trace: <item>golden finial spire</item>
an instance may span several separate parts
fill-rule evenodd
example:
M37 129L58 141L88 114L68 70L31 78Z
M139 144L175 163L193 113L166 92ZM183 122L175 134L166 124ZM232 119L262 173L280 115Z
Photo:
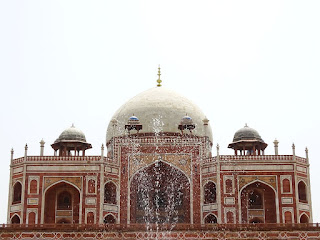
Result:
M160 77L161 73L160 68L160 64L158 67L158 75L157 73L158 77L157 84L158 82L157 87L159 87L161 86L162 79L161 81Z

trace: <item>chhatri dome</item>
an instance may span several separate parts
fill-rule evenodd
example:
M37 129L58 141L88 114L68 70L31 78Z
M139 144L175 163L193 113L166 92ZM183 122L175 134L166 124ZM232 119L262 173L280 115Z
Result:
M63 131L60 135L51 146L54 150L56 155L57 150L58 152L59 150L59 156L79 156L81 151L83 156L85 155L85 151L93 146L89 143L87 143L85 135L81 130L77 128L72 124L72 126Z
M55 141L55 143L62 142L71 141L75 141L86 142L86 138L84 133L79 129L74 126L74 124L72 124L72 126L64 130L60 135Z
M249 127L246 123L245 126L237 131L234 135L233 142L228 145L228 148L231 148L235 150L235 155L237 155L239 150L241 156L242 155L261 155L267 146L267 145L261 137L259 133L254 129Z
M157 87L152 88L139 94L128 101L117 110L109 124L106 139L107 144L113 136L120 136L126 134L126 124L128 124L128 119L133 116L137 118L142 126L142 128L139 133L182 133L179 129L179 124L181 124L181 120L187 115L192 121L195 127L192 131L192 134L196 136L208 136L212 142L212 135L211 128L204 114L197 105L188 99L172 90L161 86L160 73L160 67L159 69L158 75L159 77ZM190 133L187 129L185 133Z
M264 142L258 132L254 129L250 127L249 127L246 123L245 126L237 131L234 135L233 142L243 141L244 140L248 140L259 141Z

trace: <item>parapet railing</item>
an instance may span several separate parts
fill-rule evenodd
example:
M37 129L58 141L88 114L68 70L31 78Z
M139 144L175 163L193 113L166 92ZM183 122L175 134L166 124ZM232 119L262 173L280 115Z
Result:
M295 158L291 155L219 155L220 162L237 161L292 161L295 159L296 162L304 164L307 164L307 159L301 157L295 156ZM22 157L11 160L13 165L25 162L34 162L45 161L50 162L48 161L61 162L65 161L72 162L82 162L86 161L89 162L97 162L101 161L101 156L69 156L65 157L59 156L29 156L25 157ZM217 162L217 157L203 159L201 163L208 163ZM115 162L111 158L103 157L103 162Z
M237 161L294 161L294 158L297 163L307 164L307 159L305 158L300 157L291 155L221 155L219 156L219 160L220 162ZM203 160L203 163L216 162L218 157L216 155L215 157L209 158Z
M52 161L57 162L62 162L66 161L71 162L100 162L101 160L101 156L69 156L65 157L59 156L28 156L26 157L22 157L15 159L12 160L12 164L17 164L25 162L44 162L42 161L48 162ZM103 161L110 161L112 160L106 157L103 157Z
M304 223L282 224L275 223L237 224L175 224L170 224L0 224L0 232L22 231L59 231L105 231L110 232L114 231L121 232L154 231L272 231L320 231L320 223Z

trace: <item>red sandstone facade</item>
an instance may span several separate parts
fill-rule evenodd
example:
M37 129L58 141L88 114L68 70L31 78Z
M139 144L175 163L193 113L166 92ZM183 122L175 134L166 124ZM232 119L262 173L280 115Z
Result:
M184 181L181 187L184 200L183 207L184 211L178 223L200 224L205 223L307 223L312 221L308 159L292 155L245 155L241 156L229 155L219 155L215 157L205 157L207 139L193 136L148 136L131 135L126 137L115 138L112 143L113 150L109 157L99 156L27 156L12 160L10 185L8 223L42 224L47 223L64 223L89 224L115 223L126 224L143 222L144 213L140 211L140 220L137 208L137 187L139 183L136 176L145 171L146 178L152 175L153 168L158 164L161 172L173 171L175 175L173 179L163 179L160 185L165 187L170 182L175 180L176 175L180 176L178 182ZM150 222L158 222L154 219L149 219Z
M107 138L107 155L102 145L101 156L86 156L84 152L92 146L86 142L84 134L73 126L62 133L52 146L54 150L54 156L43 156L44 142L41 142L41 156L28 156L26 145L24 157L14 159L12 153L10 171L10 183L8 205L8 224L21 224L21 231L28 235L37 234L41 237L69 234L73 238L82 237L87 233L97 239L112 235L114 239L137 239L152 238L151 233L145 230L159 229L159 226L189 226L176 233L154 233L158 239L175 239L179 236L186 239L227 239L226 235L236 238L245 238L243 234L248 234L238 226L242 224L267 224L263 226L278 226L271 232L262 233L254 229L247 236L262 239L272 235L283 238L293 235L299 238L303 233L306 239L310 236L319 237L318 226L298 232L281 228L282 224L312 223L312 211L310 189L309 164L308 153L306 149L306 158L295 156L294 147L292 155L278 155L277 142L275 142L275 155L264 155L264 150L267 146L256 131L246 126L235 134L233 143L228 146L236 151L234 155L220 155L217 145L217 156L211 157L212 142L207 118L193 122L191 117L186 116L176 123L176 131L166 131L144 132L146 125L133 115L127 123L120 120L111 120L112 128L121 127L126 130L121 134L109 133L112 137ZM50 224L63 224L68 231L49 233L38 226L50 226ZM225 225L232 232L210 229L204 226L217 223ZM1 231L2 236L13 237L11 228L4 228L9 232ZM96 231L107 230L104 225L109 226L119 226L109 228L112 233L99 233ZM92 231L86 232L80 228L85 225L91 227ZM143 231L139 231L139 226L147 226ZM195 132L201 127L203 131ZM186 231L191 228L195 231Z

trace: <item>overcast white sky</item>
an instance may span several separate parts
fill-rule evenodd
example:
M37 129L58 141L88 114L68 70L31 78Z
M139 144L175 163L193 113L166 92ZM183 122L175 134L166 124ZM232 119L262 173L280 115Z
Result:
M292 154L291 144L295 142L297 155L305 157L304 147L309 147L314 222L320 222L320 189L317 185L320 181L319 137L320 133L319 93L320 65L320 1L237 1L151 1L57 1L25 1L0 1L0 174L0 203L0 223L6 222L10 155L11 146L15 151L15 157L23 156L25 143L29 146L29 155L39 155L39 143L42 138L46 141L45 155L52 155L53 151L50 146L63 130L73 123L84 132L93 149L88 151L87 155L99 155L101 145L105 140L107 126L114 112L130 98L145 90L156 86L158 64L161 64L163 85L176 91L194 101L209 118L213 132L214 146L219 142L221 154L234 154L226 147L232 140L234 133L246 123L257 130L269 145L265 154L273 154L273 139L278 138L280 154Z

